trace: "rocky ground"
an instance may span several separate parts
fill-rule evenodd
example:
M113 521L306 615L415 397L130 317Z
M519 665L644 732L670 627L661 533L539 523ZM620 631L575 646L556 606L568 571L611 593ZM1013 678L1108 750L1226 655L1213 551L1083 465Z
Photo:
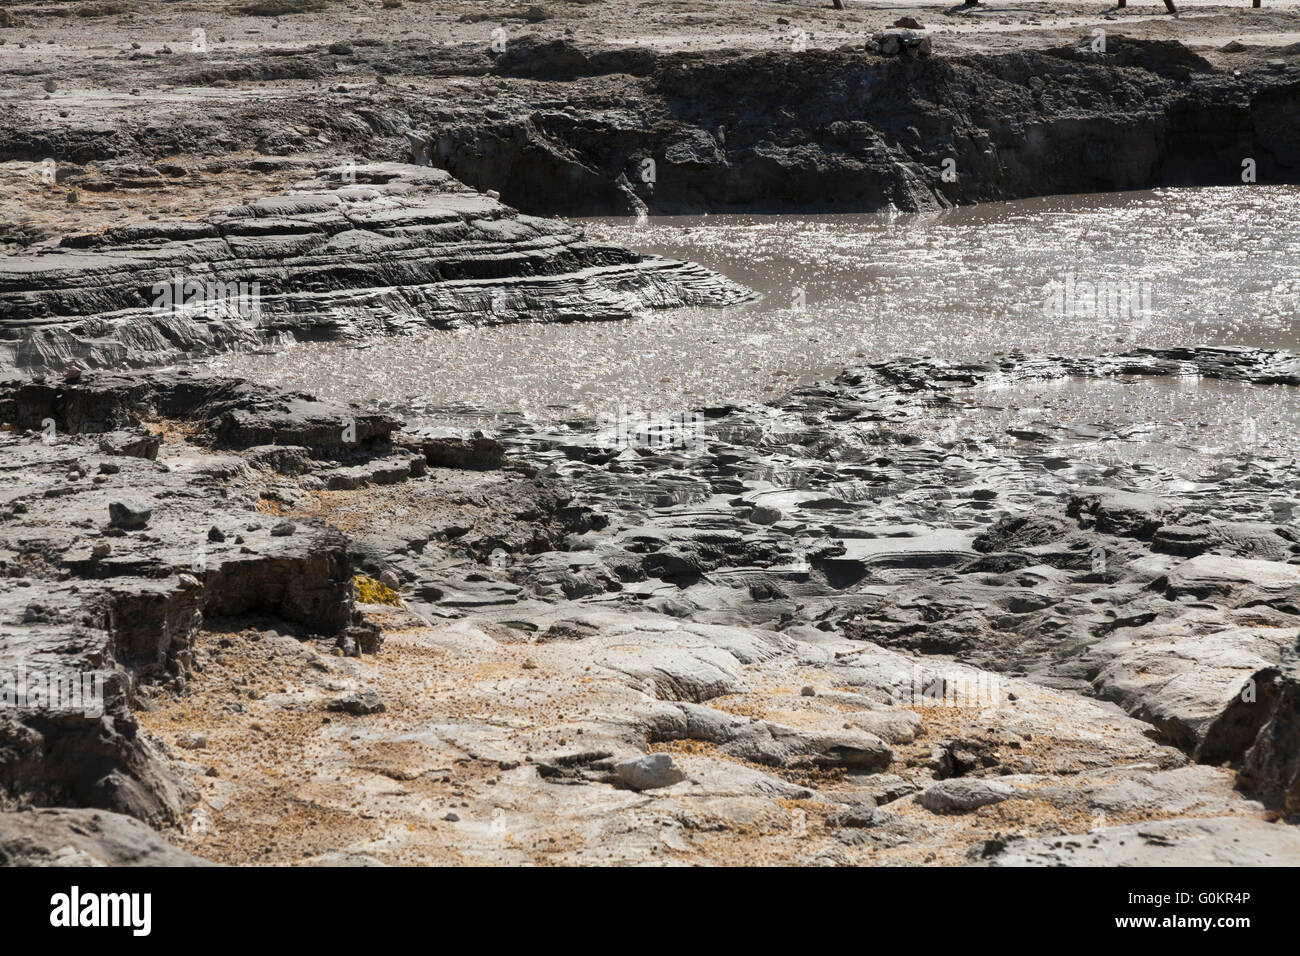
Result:
M1257 452L1171 496L1150 493L1163 479L1118 461L1071 458L1063 436L1029 431L935 440L908 427L929 414L956 415L986 377L1210 375L1295 388L1300 368L1289 355L1214 350L1066 362L1011 358L998 368L895 363L854 371L766 406L704 409L689 432L507 424L494 439L398 430L394 420L199 375L156 374L148 381L88 372L72 383L12 383L0 406L17 429L6 452L6 645L10 659L110 669L117 695L103 718L75 729L7 715L5 786L16 804L87 804L152 820L195 857L226 862L789 862L794 863L1295 862L1300 840L1284 820L1300 808L1295 743L1300 544L1294 464ZM4 853L18 862L97 852L65 813L31 810L4 813ZM338 440L349 419L359 423L355 448ZM51 441L33 427L51 417L59 424Z
M1248 157L1264 182L1296 180L1295 4L1106 10L1072 2L983 9L744 3L357 4L288 0L166 4L109 1L0 7L0 369L0 669L98 675L102 712L0 707L0 861L8 863L347 863L1256 864L1300 862L1300 522L1296 462L1259 443L1165 471L1114 453L1134 435L1126 425L1005 421L994 389L1057 381L1223 380L1288 391L1300 385L1291 353L1194 348L1066 358L1009 354L996 364L883 361L759 405L705 407L673 422L508 419L487 434L458 426L456 409L356 407L163 363L295 337L350 341L430 326L624 318L647 309L742 302L750 291L707 270L592 242L553 213L916 208L1061 191L1237 181ZM903 14L925 22L930 55L885 57L865 43ZM158 290L189 279L257 293L158 305Z

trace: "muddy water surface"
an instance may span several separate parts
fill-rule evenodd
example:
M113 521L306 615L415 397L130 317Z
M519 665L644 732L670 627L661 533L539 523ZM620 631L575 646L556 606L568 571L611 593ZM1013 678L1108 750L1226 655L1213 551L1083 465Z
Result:
M1014 350L1083 356L1145 345L1216 344L1300 349L1300 188L1246 186L1064 197L982 205L920 215L712 216L583 221L591 237L650 253L694 260L751 286L765 297L748 307L657 312L629 322L477 328L361 343L361 347L306 343L267 354L225 356L214 367L353 401L378 400L433 409L456 405L496 413L519 410L541 419L608 413L621 407L665 411L730 400L762 400L799 383L833 376L848 366L904 354L978 361ZM1300 430L1300 416L1292 389L1154 381L1123 386L1084 382L1055 384L1046 396L1018 389L1002 401L1018 419L1132 424L1131 432L1167 438L1175 456L1182 445L1217 451L1248 440L1288 444Z

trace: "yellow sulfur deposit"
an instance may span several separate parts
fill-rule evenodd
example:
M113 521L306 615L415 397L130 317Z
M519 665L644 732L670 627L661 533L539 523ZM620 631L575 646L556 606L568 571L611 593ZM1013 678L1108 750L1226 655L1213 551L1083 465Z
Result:
M399 594L382 583L364 574L354 575L353 582L359 603L401 606L402 602Z

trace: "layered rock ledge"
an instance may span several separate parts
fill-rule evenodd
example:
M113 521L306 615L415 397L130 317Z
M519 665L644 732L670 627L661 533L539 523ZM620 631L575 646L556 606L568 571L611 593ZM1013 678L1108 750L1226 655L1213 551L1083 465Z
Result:
M131 367L237 347L257 347L284 337L335 340L473 324L620 319L653 309L698 305L730 305L753 297L748 290L699 266L591 243L565 222L528 217L455 181L443 171L397 163L327 168L287 193L195 220L125 226L63 238L57 247L0 260L0 367Z

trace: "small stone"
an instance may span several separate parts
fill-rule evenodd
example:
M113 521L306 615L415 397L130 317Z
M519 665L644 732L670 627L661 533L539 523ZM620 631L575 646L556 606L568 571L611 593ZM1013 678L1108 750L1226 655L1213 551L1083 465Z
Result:
M801 688L800 694L804 697L816 697L816 690L811 686L806 685Z
M1001 802L1015 795L1015 789L1007 784L970 778L959 777L940 781L923 791L917 798L917 804L936 814L956 814L969 812L983 806Z
M226 541L226 535L218 527L214 525L209 530L207 535L208 541L218 543Z
M460 817L456 813L452 812L448 812L442 819L448 822L460 822Z
M768 505L758 504L753 507L750 516L750 520L757 524L769 525L781 520L783 516L782 512L778 509Z
M113 548L111 542L99 542L92 546L91 554L94 559L102 559L111 555Z
M202 749L206 748L208 741L206 735L198 732L193 732L182 735L176 742L178 746L184 749L193 750Z
M377 653L382 644L383 636L382 630L377 624L364 620L361 624L347 626L340 636L339 643L350 642L357 649L357 653L350 653L349 656L357 656L361 653Z
M284 521L273 526L270 532L271 536L280 537L293 535L296 530L296 526L292 522Z
M366 715L385 711L386 707L376 691L368 689L359 693L330 702L326 708L331 711L342 712L354 715Z
M183 588L190 589L200 587L200 581L194 575L187 573L181 573L179 576L179 582Z
M400 589L401 583L396 574L391 570L386 570L380 575L379 579L382 584L390 589L395 591Z
M898 820L896 815L871 805L850 805L847 809L834 812L826 818L826 826L861 829L867 829L885 826Z

